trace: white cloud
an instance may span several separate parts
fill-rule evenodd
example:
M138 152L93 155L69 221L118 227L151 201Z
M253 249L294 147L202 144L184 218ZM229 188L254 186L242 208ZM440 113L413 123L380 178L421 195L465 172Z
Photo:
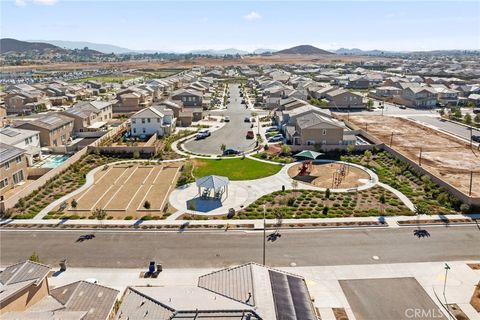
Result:
M48 5L50 6L55 4L59 0L35 0L33 1L37 4L44 5Z
M262 18L262 16L258 13L254 11L253 11L248 14L244 16L244 19L248 21L258 20Z
M15 0L15 5L21 7L27 6L26 5L26 4L25 0Z

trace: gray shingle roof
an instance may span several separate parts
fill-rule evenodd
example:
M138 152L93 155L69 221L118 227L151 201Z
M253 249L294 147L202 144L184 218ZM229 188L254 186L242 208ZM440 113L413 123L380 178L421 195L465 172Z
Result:
M67 311L87 311L86 316L81 320L100 320L107 319L111 312L115 303L119 291L110 288L84 281L79 281L67 285L50 290L50 294L64 305Z
M4 143L0 142L0 164L2 164L26 152L26 151L20 148L8 145Z

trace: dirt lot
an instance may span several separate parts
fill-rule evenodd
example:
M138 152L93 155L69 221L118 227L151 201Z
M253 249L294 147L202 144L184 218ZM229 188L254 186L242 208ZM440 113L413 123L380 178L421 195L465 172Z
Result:
M302 165L298 164L291 167L288 171L289 176L296 180L311 184L319 187L328 188L333 188L337 189L342 188L353 188L365 184L358 181L360 179L371 179L368 173L358 168L351 166L345 166L344 175L339 181L340 184L334 185L333 179L333 175L340 172L342 168L342 165L338 163L324 163L322 164L313 164L309 174L300 176L298 174Z
M45 64L18 66L2 66L3 72L16 72L29 70L33 69L38 70L61 70L111 68L125 69L146 68L156 69L161 68L189 68L195 65L202 65L206 66L223 65L278 64L298 64L343 62L364 61L371 60L371 57L355 56L327 55L293 55L251 56L246 56L241 59L226 59L220 58L216 59L203 57L190 60L168 61L152 60L134 61L91 63L67 63Z
M95 181L93 185L82 193L71 198L66 202L70 203L73 198L77 201L77 206L75 209L70 207L67 210L68 214L76 214L82 216L89 216L95 208L101 208L107 211L107 215L120 219L128 215L134 218L139 218L147 214L156 215L161 215L166 204L168 204L168 195L175 185L182 162L163 165L138 165L126 164L109 166L107 170L101 170L95 174ZM145 201L149 201L151 205L150 209L143 208Z
M392 138L392 147L410 159L418 163L419 160L420 148L422 148L422 166L429 171L466 194L469 192L470 176L470 172L474 171L472 190L472 196L476 197L480 196L480 150L471 150L469 144L439 131L429 128L407 119L394 117L366 116L350 116L350 121L361 128L365 128L368 123L368 133L379 139L387 145L389 145Z

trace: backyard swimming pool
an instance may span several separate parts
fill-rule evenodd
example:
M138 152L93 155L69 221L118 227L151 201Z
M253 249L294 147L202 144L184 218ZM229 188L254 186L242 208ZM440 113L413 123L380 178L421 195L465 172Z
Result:
M47 155L44 159L34 165L34 167L45 168L55 168L57 167L67 160L70 157L67 155Z

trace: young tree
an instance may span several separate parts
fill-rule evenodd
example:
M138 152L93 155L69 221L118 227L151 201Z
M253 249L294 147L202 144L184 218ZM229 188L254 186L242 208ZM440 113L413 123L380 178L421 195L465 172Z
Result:
M282 155L287 156L291 154L291 147L285 144L283 144L281 148L281 151Z
M472 115L471 117L470 113L466 113L464 117L464 122L469 125L472 124Z
M442 118L445 114L445 109L443 108L439 110L439 113Z
M71 202L71 206L73 209L77 209L76 208L78 204L76 200L74 198Z
M385 194L383 193L381 194L379 199L382 204L385 204L386 202Z
M140 154L139 151L134 151L132 156L134 160L135 159L139 159L140 158Z
M40 260L39 257L35 251L34 251L29 258L30 261L37 262L37 263L41 261Z
M298 186L298 181L296 180L292 180L291 185L294 191L295 190L296 190Z
M477 113L474 118L473 121L478 124L480 124L480 113Z
M364 157L368 165L370 163L372 156L372 152L370 150L366 150L364 153Z
M328 199L330 198L331 192L329 188L328 187L325 191L325 198Z
M93 212L92 214L95 219L99 220L103 220L105 219L107 215L106 211L100 208L96 208Z
M372 109L374 105L374 101L371 99L369 99L367 103L367 108L368 110Z
M149 201L148 200L144 202L144 208L148 210L151 208L151 205Z
M458 107L457 110L456 108L453 115L455 117L453 118L460 119L462 118L462 114L460 109Z
M226 145L225 144L221 144L220 147L220 151L221 149L222 153L226 150Z

